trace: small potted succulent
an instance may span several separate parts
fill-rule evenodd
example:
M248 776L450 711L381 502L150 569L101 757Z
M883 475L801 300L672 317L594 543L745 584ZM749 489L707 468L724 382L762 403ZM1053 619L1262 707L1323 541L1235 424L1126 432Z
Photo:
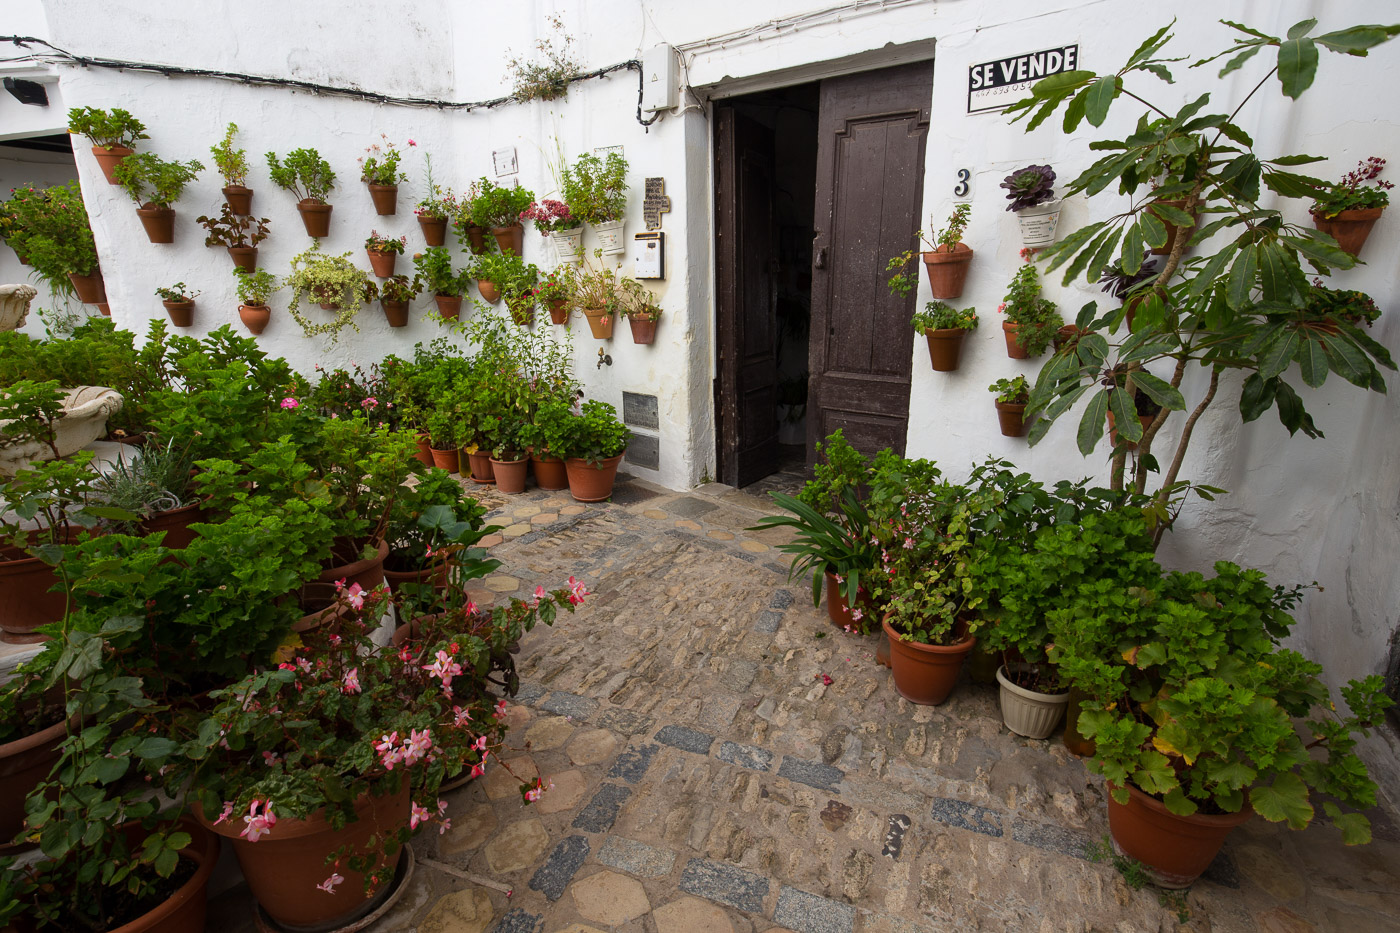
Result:
M969 265L974 252L961 241L970 216L971 205L965 202L957 204L949 218L947 227L937 233L933 243L923 243L930 248L921 253L933 298L943 300L960 298L965 284ZM907 270L914 259L916 249L910 249L888 261L886 271L894 273L888 283L893 293L904 296L914 289L915 282ZM916 233L916 240L923 241L923 231Z
M406 237L402 236L397 239L381 236L373 229L370 236L364 243L372 269L376 277L383 278L393 277L397 256L403 253L406 247Z
M536 285L534 291L535 298L548 309L553 324L562 325L568 323L570 312L570 274L574 271L572 266L565 266L562 271L557 269L544 274Z
M1041 296L1038 270L1029 259L1032 249L1026 248L1021 251L1028 260L1017 272L1002 303L997 308L1006 317L1002 324L1008 356L1013 359L1030 359L1043 353L1065 322L1058 313L1054 303Z
M614 406L597 400L590 400L582 404L581 414L570 436L565 461L571 495L578 501L588 502L603 501L611 496L616 474L631 437L631 431L618 419Z
M234 214L245 215L251 213L251 199L254 192L245 185L249 169L246 150L233 148L233 139L238 130L237 125L231 122L227 126L224 139L219 143L211 147L211 153L216 167L223 178L225 184L222 190L227 205Z
M441 316L445 319L458 319L463 297L472 278L472 272L469 268L453 269L450 252L445 247L430 247L422 253L415 255L413 263L425 287L433 293Z
M522 215L535 200L533 193L516 183L509 187L497 185L483 177L473 187L473 195L469 203L469 211L472 225L491 232L501 252L519 256L523 255L523 230Z
M288 153L284 160L279 160L274 152L266 153L272 181L295 197L307 234L315 238L326 237L329 233L330 216L333 206L325 202L335 183L335 173L315 149L297 149Z
M582 221L571 213L567 203L553 199L544 199L533 203L520 215L521 219L532 221L539 232L553 243L558 263L572 263L582 261Z
M1055 172L1049 165L1030 165L1007 175L1000 186L1008 191L1007 198L1010 202L1006 210L1015 212L1020 226L1023 245L1030 248L1040 248L1054 244L1062 202L1054 197Z
M238 214L229 203L225 203L218 218L202 215L195 220L207 230L206 247L225 246L236 268L253 271L257 268L258 254L258 245L269 236L269 220L265 218L254 218L251 214Z
M456 195L449 189L435 183L432 174L430 155L425 154L425 188L428 194L415 206L414 211L427 247L444 246L448 222L458 215L460 208Z
M966 335L977 327L978 319L975 308L955 309L942 301L932 301L927 303L924 310L916 313L911 322L916 332L922 332L926 337L932 368L939 373L958 370L960 353Z
M162 302L170 317L172 324L177 327L188 327L192 325L192 317L195 299L201 293L197 291L191 293L186 291L186 286L182 281L169 287L160 287L155 290L155 294L162 299Z
M564 198L572 215L594 227L602 253L612 255L625 251L623 232L627 193L626 174L628 166L624 157L616 151L609 151L605 161L592 153L582 154L573 166L564 168L562 183Z
M635 344L649 345L654 342L656 327L663 310L649 289L636 280L624 279L622 283L621 295L617 312L628 320Z
M108 182L112 184L120 184L112 172L118 163L133 153L132 147L138 140L149 139L143 123L126 110L115 108L110 111L90 107L70 108L68 116L68 132L86 136L92 144L91 150Z
M402 155L394 143L390 142L386 134L380 133L385 145L372 144L364 150L366 154L358 159L362 173L361 180L367 183L377 214L383 216L396 215L398 184L408 178L399 168ZM413 139L408 139L409 147L417 146Z
M1022 437L1026 432L1026 424L1024 418L1024 411L1029 401L1029 386L1023 374L1010 379L1005 378L997 380L989 387L989 391L995 395L995 405L998 415L1001 433L1009 437Z
M113 170L113 176L138 206L137 213L151 243L172 243L175 212L172 205L181 195L186 185L193 180L204 166L195 159L185 163L163 160L153 153L146 152L124 158Z
M1310 210L1316 228L1333 237L1344 251L1357 256L1388 202L1388 191L1394 184L1378 179L1386 164L1386 159L1373 156L1359 162L1358 166L1316 199Z
M406 326L408 321L408 305L422 290L421 278L416 276L411 279L407 275L399 274L388 277L373 287L372 300L377 297L389 325L396 328Z
M265 270L248 271L235 266L234 272L240 304L239 311L240 318L250 332L256 335L262 333L270 320L271 312L267 305L267 300L271 293L281 287L276 277Z
M373 284L367 273L353 265L349 251L339 256L321 253L318 244L294 257L291 262L292 271L282 283L294 292L287 309L308 337L330 334L333 342L344 327L359 331L354 319L362 303L370 299ZM333 311L336 316L328 323L315 323L301 312L301 302L303 298L320 305L322 310Z

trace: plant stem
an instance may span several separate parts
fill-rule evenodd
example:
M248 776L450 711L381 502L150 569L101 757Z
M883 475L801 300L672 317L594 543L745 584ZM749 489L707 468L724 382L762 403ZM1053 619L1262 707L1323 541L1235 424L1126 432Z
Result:
M1181 435L1173 461L1156 496L1158 503L1164 507L1169 500L1170 490L1175 481L1183 462L1185 453L1195 424L1214 399L1218 386L1220 370L1213 367L1208 389L1205 396L1188 418ZM1154 547L1159 543L1167 527L1165 523L1158 526L1154 532Z

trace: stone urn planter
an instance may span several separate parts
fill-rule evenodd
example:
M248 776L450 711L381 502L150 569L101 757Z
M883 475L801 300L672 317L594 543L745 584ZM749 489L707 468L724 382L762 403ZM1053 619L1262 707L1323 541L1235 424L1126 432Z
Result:
M37 290L25 284L0 285L0 331L13 331L23 325L27 317L32 300L37 294Z
M62 415L55 423L55 443L60 457L66 457L107 434L106 423L109 417L121 410L124 401L122 396L110 387L83 386L66 390ZM53 459L53 451L46 445L36 441L0 447L0 476L13 476L15 472L32 462ZM0 422L0 427L9 422Z

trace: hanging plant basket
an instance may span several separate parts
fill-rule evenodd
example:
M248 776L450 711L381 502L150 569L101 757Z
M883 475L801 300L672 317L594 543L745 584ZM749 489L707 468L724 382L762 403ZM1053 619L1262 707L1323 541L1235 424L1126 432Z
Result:
M1357 258L1373 227L1380 217L1385 208L1379 207L1344 210L1329 218L1315 213L1311 215L1317 229L1331 236L1337 241L1340 248Z
M625 220L610 221L593 225L602 251L606 255L623 253L626 247L623 241Z
M152 207L148 205L136 211L150 242L157 244L168 244L174 242L174 228L175 212L173 208Z
M381 216L390 216L396 214L398 185L381 185L370 183L368 187L377 214Z
M194 300L182 301L163 300L162 303L169 315L173 326L178 327L190 327L192 323Z
M973 250L961 243L957 243L951 251L942 249L923 252L922 257L933 298L942 300L959 298L963 292L970 264L974 254Z
M124 159L133 154L134 150L128 147L118 146L107 147L101 146L92 146L91 150L106 180L111 184L119 184L113 173L114 168Z
M523 245L524 229L522 223L501 227L493 227L490 231L495 239L502 254L506 255L523 256Z
M269 307L265 305L250 306L246 305L239 305L239 317L251 333L258 335L262 333L270 320L271 312Z
M315 199L308 198L298 202L298 208L307 234L314 238L322 238L329 235L330 217L333 206Z
M554 246L557 261L561 263L574 263L581 262L583 258L583 250L582 245L583 229L581 226L570 229L552 231L549 236Z
M441 246L445 244L447 224L446 218L438 218L419 215L417 219L427 247Z
M380 304L390 327L398 328L407 326L408 320L408 302L400 300L381 299Z
M381 278L393 277L397 258L397 253L389 251L366 250L372 270L375 276Z
M253 194L253 190L244 186L236 186L230 185L222 189L225 200L232 212L239 215L251 215L251 201Z
M965 339L968 332L961 328L941 328L924 331L933 371L944 372L955 371L959 368L960 354Z
M604 308L599 309L584 309L583 313L587 319L592 334L596 339L605 340L612 338L615 314Z
M1023 246L1030 248L1043 248L1056 242L1056 232L1061 211L1062 201L1057 199L1031 207L1027 207L1015 212L1020 230Z
M258 258L258 248L249 246L239 247L229 246L227 250L235 267L250 272L256 271Z

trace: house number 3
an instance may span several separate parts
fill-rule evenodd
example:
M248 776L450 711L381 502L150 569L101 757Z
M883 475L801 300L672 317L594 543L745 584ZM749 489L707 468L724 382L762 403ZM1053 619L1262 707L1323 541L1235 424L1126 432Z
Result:
M971 173L969 169L963 168L957 170L956 175L958 179L958 183L953 187L953 192L956 197L964 198L970 195L970 183Z

